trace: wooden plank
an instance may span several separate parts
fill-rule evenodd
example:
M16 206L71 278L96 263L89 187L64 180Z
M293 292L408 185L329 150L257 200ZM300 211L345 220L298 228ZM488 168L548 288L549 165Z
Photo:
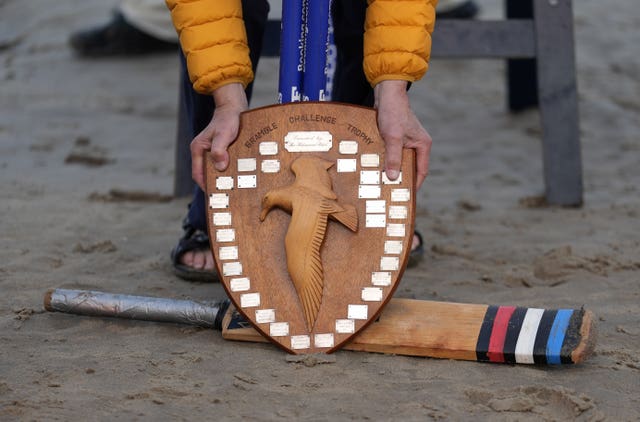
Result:
M392 299L378 320L342 348L347 350L476 361L519 363L581 363L592 354L595 341L593 316L590 311L576 310L563 310L563 312L535 309L402 299ZM256 342L268 342L231 307L223 319L223 338L230 340ZM507 333L507 327L517 341L528 346L518 348L518 357L504 359L506 348L504 337ZM539 324L543 312L551 316L551 323L555 317L560 321L553 334L547 324ZM536 315L535 328L521 318L528 314ZM495 349L498 343L501 350L490 352L489 343ZM494 319L496 315L507 315L505 320ZM534 348L537 344L542 344L542 348Z
M572 7L570 0L555 0L551 2L540 0L534 0L537 54L538 93L543 133L543 150L544 174L547 203L565 206L578 206L582 204L583 198L582 172L576 74L574 44Z
M174 161L175 165L174 184L174 197L183 197L192 195L194 187L194 183L191 176L191 163L190 144L192 137L189 128L187 111L186 106L186 98L185 83L191 83L188 81L181 80L179 86L178 112L175 151Z
M358 336L346 347L350 350L371 351L378 352L468 360L476 360L476 346L478 337L488 305L480 305L398 299L393 299L385 310L379 320ZM409 314L414 317L406 318Z
M511 19L509 20L445 20L437 21L436 28L433 33L431 56L445 58L533 58L536 54L534 30L534 25L532 19Z
M507 61L507 103L510 111L517 112L538 106L536 62L535 58L509 58ZM533 7L532 0L505 0L505 14L507 19L533 19Z

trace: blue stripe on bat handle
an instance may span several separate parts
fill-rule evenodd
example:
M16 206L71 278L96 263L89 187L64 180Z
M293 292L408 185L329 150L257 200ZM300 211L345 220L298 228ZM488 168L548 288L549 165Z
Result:
M279 103L286 103L290 102L301 101L304 65L304 52L305 38L304 30L305 20L304 18L306 10L304 6L306 0L283 0L282 9L280 48L279 93Z
M304 91L304 100L316 101L320 101L324 100L324 92L326 85L326 76L325 72L327 55L327 45L329 18L329 8L330 0L310 0L309 3L307 17L307 27L305 57L305 69L303 81Z
M561 352L562 346L573 310L567 309L560 309L557 313L556 317L552 326L547 345L546 355L547 355L547 364L561 364Z

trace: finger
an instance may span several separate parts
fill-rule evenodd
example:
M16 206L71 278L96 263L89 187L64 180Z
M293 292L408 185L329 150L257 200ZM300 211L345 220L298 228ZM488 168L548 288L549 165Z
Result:
M391 180L396 180L399 176L401 167L403 144L402 139L398 138L392 138L388 137L385 140L385 172L387 177Z
M227 151L228 145L231 143L221 140L221 136L217 136L212 142L211 153L211 158L213 162L215 169L219 171L224 171L228 167L229 161L229 155Z
M192 164L192 177L194 181L203 191L205 190L204 173L204 156L206 151L210 149L210 143L205 140L200 135L194 139L190 145Z
M419 189L428 175L430 154L432 142L429 137L429 142L425 143L421 143L415 150L416 154L416 162L417 184L417 188Z
M229 159L228 148L235 140L238 134L239 126L239 115L235 114L231 115L227 114L221 114L220 120L215 132L212 137L211 156L215 169L219 171L223 171L226 170L229 164Z
M432 138L425 129L420 130L416 139L408 144L408 146L413 147L416 153L416 160L417 186L419 189L429 173L429 163L432 144Z

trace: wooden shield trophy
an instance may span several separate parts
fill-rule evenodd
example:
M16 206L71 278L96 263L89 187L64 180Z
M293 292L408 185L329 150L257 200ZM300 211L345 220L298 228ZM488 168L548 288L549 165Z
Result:
M206 159L209 234L221 281L237 309L264 335L290 353L302 354L334 351L361 330L379 314L394 292L402 275L410 252L415 208L415 161L413 151L404 150L400 177L392 182L384 174L385 144L378 132L375 109L313 100L324 100L324 65L327 35L328 2L310 2L309 7L326 7L320 11L300 9L299 16L323 16L324 32L315 30L310 20L307 34L325 41L320 48L309 47L313 40L307 39L305 63L314 63L310 53L323 53L322 66L314 65L282 84L284 70L297 70L300 60L294 57L288 66L286 42L292 38L283 37L280 99L288 104L259 108L242 114L239 135L229 150L230 164L226 171L218 173ZM283 18L283 35L289 27L286 14ZM312 102L291 102L301 97ZM283 13L296 10L283 5ZM293 42L295 52L301 36Z

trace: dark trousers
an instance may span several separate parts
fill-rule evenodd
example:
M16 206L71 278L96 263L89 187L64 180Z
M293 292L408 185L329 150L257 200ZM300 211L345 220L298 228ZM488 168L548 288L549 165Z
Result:
M333 0L332 11L334 30L334 38L338 53L331 100L372 107L374 102L373 91L366 79L362 68L363 54L363 38L366 4L366 0ZM185 59L181 54L181 80L190 132L193 138L199 134L211 121L215 107L212 96L199 94L194 91L188 75ZM243 12L252 65L255 74L261 52L269 7L265 0L242 0ZM186 223L199 230L206 231L206 206L205 195L199 187L195 185L192 201L189 206ZM247 99L251 99L252 83L246 89Z

